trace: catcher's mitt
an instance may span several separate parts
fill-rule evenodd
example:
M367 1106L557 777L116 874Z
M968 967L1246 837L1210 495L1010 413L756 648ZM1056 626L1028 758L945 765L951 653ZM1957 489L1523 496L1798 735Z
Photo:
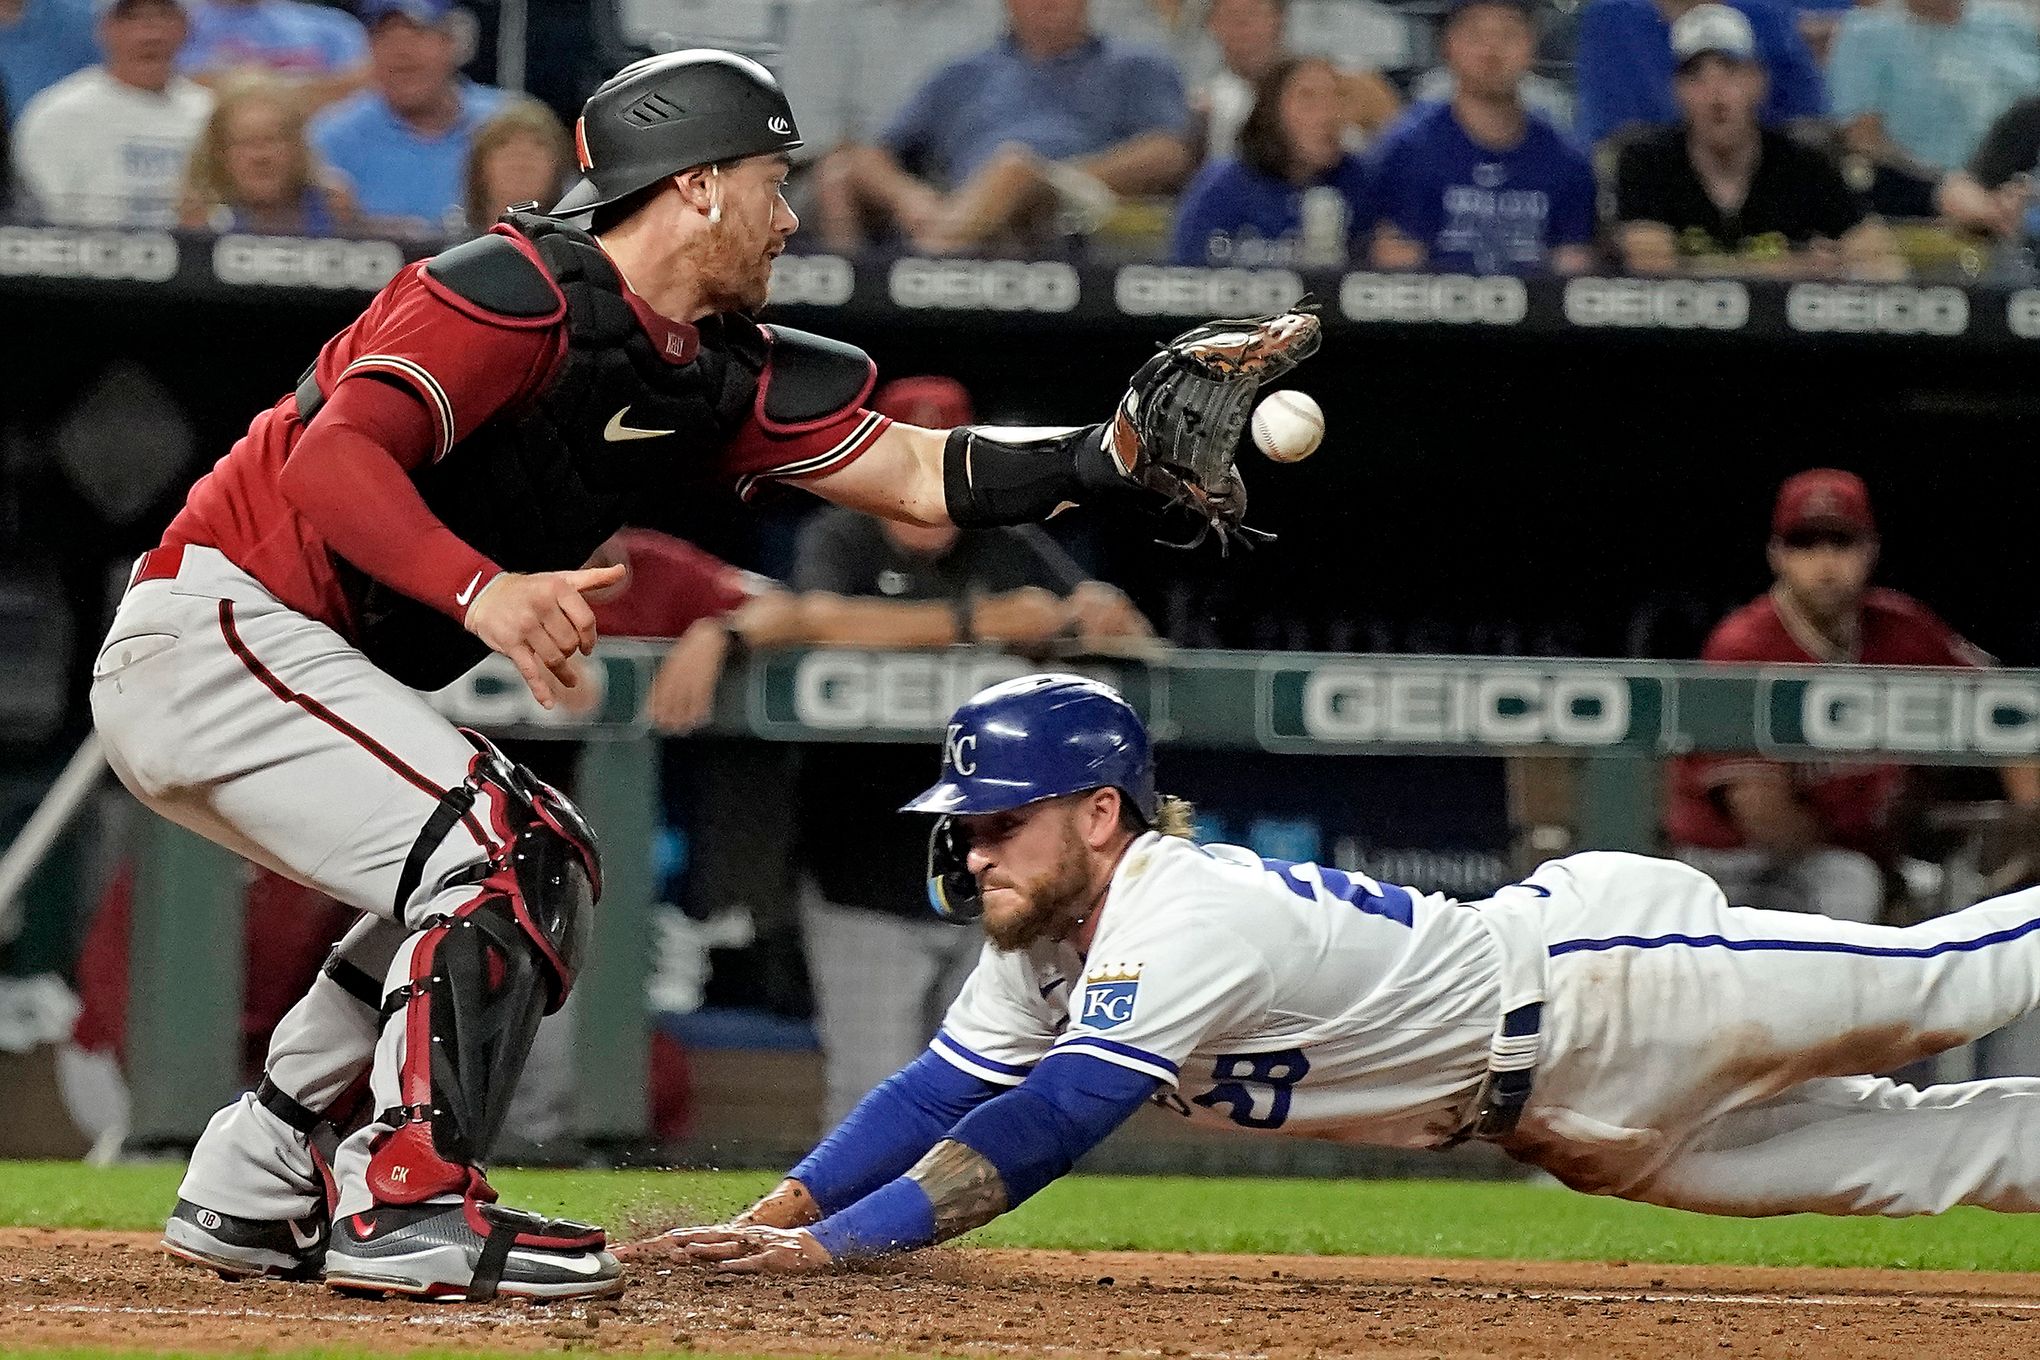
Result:
M1192 547L1216 529L1223 546L1232 536L1256 534L1244 526L1245 491L1233 460L1260 385L1279 377L1317 351L1322 338L1314 299L1306 298L1290 311L1265 317L1205 322L1172 339L1135 374L1103 441L1122 477L1171 503L1187 507L1205 522L1186 547Z

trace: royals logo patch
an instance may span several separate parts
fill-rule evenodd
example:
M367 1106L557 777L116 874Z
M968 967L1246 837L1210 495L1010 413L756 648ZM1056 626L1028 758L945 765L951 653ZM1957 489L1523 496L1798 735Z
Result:
M1078 1018L1079 1025L1092 1030L1109 1030L1132 1019L1139 984L1140 965L1096 970L1086 975Z

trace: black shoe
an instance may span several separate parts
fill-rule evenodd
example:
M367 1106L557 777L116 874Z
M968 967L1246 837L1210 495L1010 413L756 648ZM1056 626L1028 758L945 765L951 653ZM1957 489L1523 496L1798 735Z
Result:
M381 1205L338 1221L326 1259L325 1278L329 1287L343 1291L390 1292L439 1301L483 1301L499 1295L543 1299L590 1297L617 1293L623 1288L620 1263L607 1249L601 1228L471 1200L440 1199L417 1205Z
M312 1280L320 1277L328 1244L331 1225L322 1205L310 1214L294 1220L264 1220L245 1218L207 1209L180 1198L166 1224L162 1244L171 1255L192 1264L211 1269L228 1279L257 1277L290 1280Z

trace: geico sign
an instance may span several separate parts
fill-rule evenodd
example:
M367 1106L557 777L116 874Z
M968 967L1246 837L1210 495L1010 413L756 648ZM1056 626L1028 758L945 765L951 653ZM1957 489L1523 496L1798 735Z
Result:
M1681 330L1735 330L1747 325L1750 298L1744 285L1731 281L1674 280L1656 281L1583 278L1569 281L1564 292L1564 312L1569 323L1584 327L1653 328Z
M1205 269L1186 267L1129 266L1117 271L1114 282L1115 304L1126 315L1253 315L1287 310L1305 292L1301 278L1286 269Z
M1360 273L1346 276L1339 291L1341 312L1355 322L1382 322L1511 325L1522 323L1527 313L1528 292L1521 280L1510 277L1391 275Z
M1070 265L1052 262L940 260L909 258L895 262L888 279L890 296L896 305L907 308L1059 313L1075 308L1079 295L1078 274Z
M1802 698L1801 723L1806 744L1828 750L1963 753L1994 755L2030 755L2040 751L2040 684L2008 678L1987 678L1974 681L1854 677L1808 681Z
M794 713L798 723L821 730L840 731L877 728L938 733L958 705L982 688L1030 672L1036 668L1021 659L995 654L899 654L819 651L800 658L793 680Z
M227 235L215 242L212 259L215 275L223 284L365 291L376 291L389 281L404 265L403 253L394 243L382 241L356 241L263 236Z
M781 255L774 264L771 279L771 300L776 303L827 306L839 306L849 301L854 289L854 268L846 259L831 255Z
M463 677L447 687L426 696L431 707L451 721L480 730L509 727L574 727L593 720L567 710L564 705L549 710L539 705L511 660L493 653ZM606 669L598 663L582 667L582 683L591 686L593 712L600 713L606 689Z
M176 277L180 252L174 238L162 232L89 231L46 228L0 227L0 276L15 276L160 283Z
M1628 734L1630 711L1628 683L1621 677L1589 673L1496 672L1325 667L1308 675L1303 690L1303 725L1308 736L1327 741L1360 742L1607 745L1619 743Z
M2007 323L2010 330L2015 336L2025 339L2040 339L2040 289L2020 289L2011 294L2007 301Z
M1787 320L1794 330L1811 333L1832 333L1961 335L1968 329L1968 297L1958 288L1801 283L1792 286L1787 292Z

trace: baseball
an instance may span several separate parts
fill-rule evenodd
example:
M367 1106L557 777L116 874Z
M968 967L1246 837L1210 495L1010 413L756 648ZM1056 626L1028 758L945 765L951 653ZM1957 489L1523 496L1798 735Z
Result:
M1306 393L1292 389L1274 393L1259 403L1252 413L1250 427L1254 445L1271 460L1284 463L1298 462L1309 456L1319 447L1325 432L1324 416L1318 403Z

